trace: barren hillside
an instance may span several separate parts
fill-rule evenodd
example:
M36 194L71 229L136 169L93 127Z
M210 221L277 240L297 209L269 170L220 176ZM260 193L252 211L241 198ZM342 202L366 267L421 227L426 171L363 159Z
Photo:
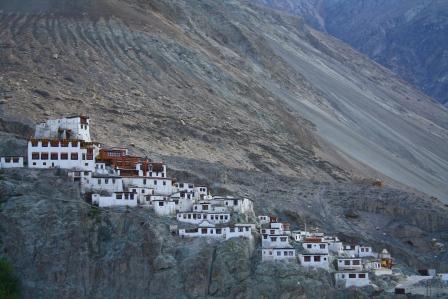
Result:
M173 155L219 163L232 167L323 180L342 180L355 176L384 177L446 200L448 167L447 135L448 113L428 98L395 77L389 72L342 44L307 27L301 19L252 5L247 1L55 1L40 0L27 3L3 2L0 16L2 113L5 120L38 121L48 117L78 113L92 116L95 138L104 143L132 145L139 151L147 151L151 154Z

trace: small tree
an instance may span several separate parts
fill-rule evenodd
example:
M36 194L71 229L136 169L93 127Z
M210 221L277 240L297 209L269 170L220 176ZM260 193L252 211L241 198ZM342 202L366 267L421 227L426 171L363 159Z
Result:
M14 299L19 298L18 283L18 279L13 275L11 266L6 259L0 257L0 298L10 299Z

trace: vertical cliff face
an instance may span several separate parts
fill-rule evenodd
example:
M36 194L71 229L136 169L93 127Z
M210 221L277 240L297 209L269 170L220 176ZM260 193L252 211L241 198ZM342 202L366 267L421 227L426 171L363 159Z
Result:
M446 53L448 42L448 5L446 1L440 0L404 0L396 1L374 0L323 0L289 1L260 0L259 3L302 16L314 27L330 34L347 43L376 61L390 69L401 77L444 104L448 103L447 93L448 89L448 59Z

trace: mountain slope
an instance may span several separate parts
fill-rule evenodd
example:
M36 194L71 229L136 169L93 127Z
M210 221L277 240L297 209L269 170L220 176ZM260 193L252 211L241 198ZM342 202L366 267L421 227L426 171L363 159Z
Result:
M150 154L173 155L219 163L227 166L322 180L347 180L354 176L381 176L446 200L448 167L447 139L448 133L448 112L386 70L337 41L306 26L301 19L260 7L245 1L85 1L81 2L63 1L55 9L50 1L39 0L32 6L3 5L0 21L2 46L0 50L4 118L20 118L26 121L34 121L63 114L83 113L92 116L95 138L104 143L132 145L138 151L149 149Z
M313 0L301 1L293 0L289 1L259 0L259 2L269 6L303 16L312 25L346 42L352 46L393 71L445 105L448 103L448 60L446 50L448 42L448 2L443 0L401 0L397 1L377 0Z

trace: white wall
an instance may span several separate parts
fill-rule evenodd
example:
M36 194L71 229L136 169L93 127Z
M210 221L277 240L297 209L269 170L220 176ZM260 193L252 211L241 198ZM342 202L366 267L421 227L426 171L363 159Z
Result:
M92 190L97 191L105 191L110 193L115 192L124 192L123 185L123 181L121 177L107 177L99 175L92 174L90 171L88 176L84 176L82 180L83 188Z
M24 157L15 156L13 157L0 157L0 168L19 168L24 167Z
M159 195L170 195L173 193L172 180L168 178L141 177L123 177L123 181L126 187L128 186L132 186L145 187L154 189L154 194Z
M329 268L329 259L328 255L306 255L300 254L299 256L300 264L305 267L309 267L322 268L328 270ZM307 256L309 256L311 261L307 261Z
M258 217L257 215L258 222L261 224L265 224L269 223L270 219L270 217L268 216L263 215L259 215Z
M338 259L337 262L338 270L359 270L359 271L363 269L363 265L362 264L361 259Z
M289 246L289 236L285 235L262 235L262 247L265 248L284 248Z
M221 238L225 238L225 228L220 228L216 229L215 227L200 227L193 229L189 230L183 229L179 229L179 235L183 237L200 237Z
M243 226L241 225L237 227L232 227L226 228L226 239L241 237L250 238L252 237L251 231L252 232L250 225L246 226Z
M302 244L303 248L309 252L309 253L328 254L329 252L327 243L317 243L305 242L303 243Z
M89 124L90 120L87 118L87 124L81 124L81 120L80 117L76 117L72 118L65 118L49 120L43 123L37 124L35 128L35 138L59 138L58 128L69 130L73 131L72 132L72 136L70 136L70 139L76 139L83 140L89 142L91 141L90 136Z
M372 257L377 255L373 252L373 251L371 247L365 246L359 246L358 249L358 257Z
M364 272L360 273L356 272L344 272L342 273L335 273L335 280L344 282L346 288L349 287L361 287L366 286L370 284L368 273ZM364 278L361 277L364 276Z
M33 146L31 141L28 142L28 167L33 168L52 168L56 167L66 169L75 169L93 171L95 170L95 156L99 153L99 149L96 145L94 147L92 160L87 160L87 148L80 148L80 142L78 142L76 146L72 146L71 141L67 147L63 147L59 142L57 146L51 146L51 142L48 142L48 146L42 146L42 141L38 140L37 146ZM68 156L66 160L61 160L61 153L66 153ZM33 159L33 153L39 153L39 159ZM52 160L51 154L53 153L57 155L57 160ZM41 153L48 154L48 159L43 159ZM72 154L77 154L77 159L72 159Z
M357 245L351 246L349 245L345 245L343 246L342 255L349 257L357 257L358 255L359 246Z
M176 206L174 202L175 201L154 201L153 203L153 207L156 214L156 215L163 216L168 216L175 215L176 211Z
M213 213L189 212L184 212L182 213L178 213L177 216L177 220L181 222L189 223L194 224L199 224L205 220L206 220L210 223L215 224L224 223L228 223L230 220L230 214L226 214L220 213L221 214Z
M183 237L202 237L219 238L223 238L227 239L239 237L252 238L251 230L250 225L246 227L225 227L221 228L211 227L200 227L193 229L189 230L183 229L179 229L179 235Z
M284 249L270 248L268 249L262 249L262 261L284 260L291 261L295 260L296 258L296 254L295 249L289 249L291 248Z
M125 193L114 193L110 196L101 196L98 194L92 194L92 203L97 205L100 207L110 207L125 206L136 207L137 205L137 201L136 196L133 196L133 194ZM121 199L117 198L117 195L119 198L121 194Z
M338 241L340 242L332 242L328 243L328 248L330 252L335 253L338 255L342 253L343 251L343 246L342 242Z

